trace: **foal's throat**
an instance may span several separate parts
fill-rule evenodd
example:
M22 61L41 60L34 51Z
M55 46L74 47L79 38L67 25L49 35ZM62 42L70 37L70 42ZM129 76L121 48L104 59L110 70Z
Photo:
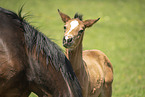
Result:
M74 71L76 71L82 68L83 63L82 54L82 42L80 42L80 43L75 49L71 50L66 49L66 55L69 60L71 63Z
M82 36L81 39L80 43L75 49L71 50L66 49L66 55L67 57L71 63L74 71L78 79L83 90L84 92L86 88L87 83L86 85L86 83L88 82L88 76L87 75L85 62L83 61L82 52L83 52L82 47L82 38L83 40Z

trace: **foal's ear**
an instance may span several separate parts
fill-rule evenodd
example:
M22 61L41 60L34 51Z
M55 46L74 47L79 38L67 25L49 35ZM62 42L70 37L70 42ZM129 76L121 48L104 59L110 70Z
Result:
M97 22L100 18L96 19L92 19L83 21L84 24L86 28L89 27L90 27Z
M59 8L58 11L60 15L63 22L65 23L72 18L69 17L69 16L61 12L60 12Z

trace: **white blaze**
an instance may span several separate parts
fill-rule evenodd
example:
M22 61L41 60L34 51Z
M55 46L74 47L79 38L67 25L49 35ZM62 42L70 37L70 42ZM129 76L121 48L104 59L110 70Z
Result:
M70 29L67 33L68 34L75 28L79 25L78 21L76 20L72 21L70 24L71 28Z

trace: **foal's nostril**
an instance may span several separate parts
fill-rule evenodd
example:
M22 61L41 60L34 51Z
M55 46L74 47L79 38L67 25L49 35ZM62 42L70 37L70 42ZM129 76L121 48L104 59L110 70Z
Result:
M63 45L65 48L69 48L73 43L73 38L66 36L63 38Z
M63 46L66 47L72 45L73 41L73 38L72 37L64 36L63 39Z
M70 38L68 40L67 38L67 43L73 42L71 41L74 39Z

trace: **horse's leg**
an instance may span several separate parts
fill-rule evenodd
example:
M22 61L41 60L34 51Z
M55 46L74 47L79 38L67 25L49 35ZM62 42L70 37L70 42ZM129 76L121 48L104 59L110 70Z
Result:
M112 95L112 83L106 83L104 86L104 93L105 97L111 97Z
M103 91L102 89L100 96L99 94L99 97L111 97L112 95L112 83L105 83L103 87Z
M106 70L104 71L106 71L105 82L103 89L104 87L104 91L105 97L111 97L112 95L112 90L113 76L113 70L112 65L108 59L107 57L106 59L106 65L105 63L106 68L105 66Z
M103 86L103 90L101 95L103 95L100 97L111 97L112 95L112 89L113 75L113 69L112 65L106 55L105 58L104 69L105 73L104 71L105 77L105 82Z

